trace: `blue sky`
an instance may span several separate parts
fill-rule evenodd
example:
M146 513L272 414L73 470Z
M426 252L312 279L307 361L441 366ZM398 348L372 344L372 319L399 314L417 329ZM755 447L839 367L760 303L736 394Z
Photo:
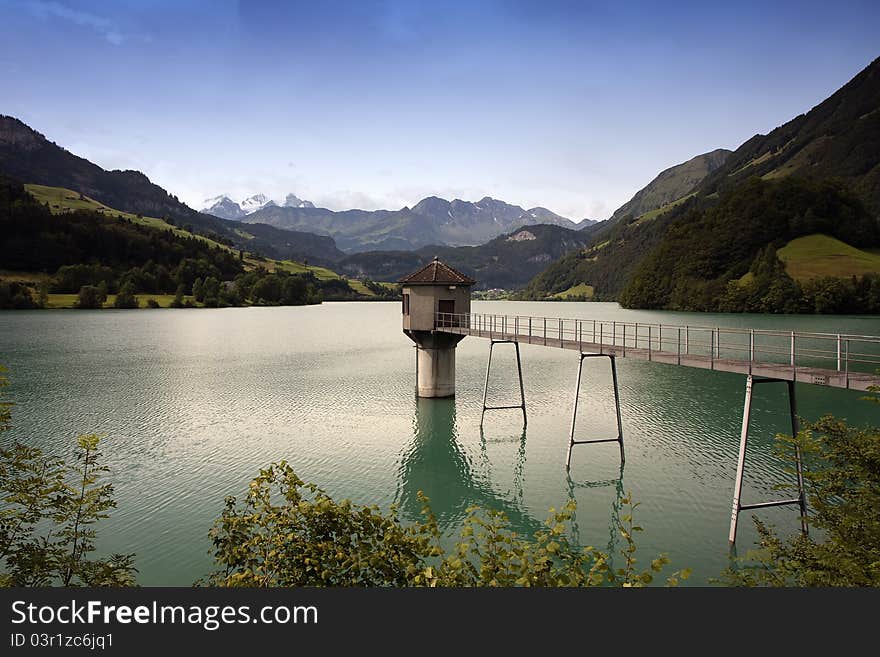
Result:
M541 205L572 218L605 218L664 168L718 147L734 148L754 133L765 132L816 105L880 54L880 2L645 2L405 1L318 2L118 0L0 0L0 112L17 116L55 142L107 168L136 168L192 206L215 194L294 193L329 208L400 208L431 194L475 200L487 195L528 207Z

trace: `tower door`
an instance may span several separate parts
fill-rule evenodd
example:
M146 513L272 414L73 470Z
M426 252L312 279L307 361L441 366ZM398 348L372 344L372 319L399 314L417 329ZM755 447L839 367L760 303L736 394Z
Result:
M440 326L450 326L454 325L455 318L443 315L446 314L451 315L455 313L455 300L450 300L442 299L438 301L438 311L441 315L438 322Z

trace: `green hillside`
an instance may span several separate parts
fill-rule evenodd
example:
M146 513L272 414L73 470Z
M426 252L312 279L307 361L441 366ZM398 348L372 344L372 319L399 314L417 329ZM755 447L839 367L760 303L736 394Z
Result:
M665 170L647 185L635 194L632 199L615 211L611 218L612 221L617 221L628 215L636 218L657 216L652 213L663 208L668 208L674 203L680 202L692 193L697 186L711 173L723 165L731 152L725 149L718 149L695 157L685 162Z
M35 184L24 184L25 189L40 203L48 204L50 211L54 214L62 214L82 210L96 212L112 218L122 218L133 223L156 229L172 231L174 234L185 237L195 237L211 245L231 250L230 246L216 241L204 236L195 234L170 224L162 219L128 213L111 208L89 197L69 189Z
M808 112L795 118L765 135L756 135L734 151L723 165L706 177L700 187L700 193L707 194L727 189L753 176L771 179L794 176L818 180L833 178L841 182L858 197L875 216L880 215L880 57L840 89Z
M168 231L180 237L197 239L215 248L222 249L238 255L239 249L169 224L162 219L123 212L110 207L75 191L63 188L32 184L24 184L25 189L39 202L49 204L50 211L54 214L63 214L81 210L93 212L112 218L121 219L156 230ZM313 265L308 265L288 260L284 261L264 258L245 252L243 259L245 270L262 267L270 271L283 271L297 274L310 273L320 280L333 280L341 278L337 273L329 269ZM353 288L357 284L358 291L367 297L375 295L358 281L352 281ZM248 233L242 233L243 237L252 238Z
M868 252L851 246L828 235L816 234L793 239L777 252L777 256L785 265L786 272L794 279L800 282L822 277L841 277L862 276L869 273L880 273L880 254Z
M676 199L657 208L636 216L636 221L640 223L652 220L659 216L668 212L686 201L696 195L696 192L692 192L682 197Z
M566 290L554 294L547 298L552 299L569 300L574 299L591 299L594 295L594 288L589 285L581 283Z
M845 190L831 183L816 183L795 178L770 181L753 178L723 194L717 203L695 209L677 219L664 233L658 245L643 259L620 295L620 303L629 307L689 310L716 310L729 282L740 278L761 259L766 248L780 249L795 238L816 233L829 234L846 243L866 247L880 243L877 221L869 215L862 204Z

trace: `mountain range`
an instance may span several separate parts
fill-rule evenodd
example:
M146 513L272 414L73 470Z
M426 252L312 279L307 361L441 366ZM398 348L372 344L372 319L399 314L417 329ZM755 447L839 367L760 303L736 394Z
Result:
M489 197L473 202L456 199L451 201L433 196L423 199L411 208L369 211L357 209L338 211L320 208L291 194L280 204L262 194L258 194L237 204L227 196L216 197L205 202L207 213L252 224L264 224L288 230L306 231L333 237L344 252L356 252L382 250L413 250L432 244L451 246L478 245L523 226L541 224L550 224L572 229L584 228L596 222L589 219L576 223L543 207L526 209Z

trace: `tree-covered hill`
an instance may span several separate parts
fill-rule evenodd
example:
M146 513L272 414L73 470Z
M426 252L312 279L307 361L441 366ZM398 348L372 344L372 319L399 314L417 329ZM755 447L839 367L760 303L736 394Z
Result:
M849 245L860 247L872 247L880 244L880 232L877 221L866 210L860 200L839 185L793 178L766 181L759 178L751 178L723 193L718 202L704 207L692 207L668 227L658 245L641 261L619 297L621 304L628 307L686 310L744 310L743 304L734 301L742 278L751 272L753 280L763 269L769 275L762 289L749 290L751 295L761 294L762 299L784 281L788 292L781 308L796 311L797 293L794 288L795 282L785 271L784 264L776 262L776 251L795 238L819 233L832 236ZM775 305L767 298L766 309L772 311ZM754 282L745 279L742 288Z
M587 248L568 254L531 280L521 296L538 300L579 285L593 286L596 299L617 299L627 306L705 310L757 310L763 312L798 312L817 311L878 312L857 287L873 286L873 274L863 268L864 276L851 280L852 266L841 267L840 277L848 278L833 294L846 301L836 307L818 299L832 283L828 280L800 281L790 275L774 252L799 236L829 234L850 247L877 247L880 216L880 58L824 102L769 134L748 140L713 171L687 197L665 207L639 215L628 213L600 228Z
M860 199L874 216L880 216L880 57L835 93L812 109L765 135L757 135L747 141L729 156L723 165L711 173L700 186L700 194L707 195L728 189L755 175L769 180L793 175L817 181L832 178L840 180Z
M383 287L372 290L357 282L355 289L333 272L292 262L258 258L154 218L121 213L81 195L57 188L39 188L41 197L61 192L67 205L63 210L48 200L40 201L20 183L0 174L0 308L25 308L54 305L44 297L48 292L71 296L91 288L93 307L98 307L107 294L124 296L136 305L133 295L176 295L176 302L182 304L184 296L192 295L198 303L208 305L239 305L245 303L311 303L322 299L349 299L390 295Z
M358 253L347 257L337 265L339 271L352 276L366 276L375 280L395 281L425 264L436 256L478 281L478 289L504 288L513 289L521 287L554 260L570 251L581 249L590 241L593 227L582 230L574 230L554 225L541 224L521 228L479 246L427 246L415 251L394 251Z
M87 282L97 284L102 281L112 289L124 273L147 264L162 272L163 292L173 292L178 284L191 285L195 277L212 275L221 279L230 279L243 271L243 264L236 253L218 244L213 245L195 236L175 234L170 226L164 231L135 223L130 220L87 210L56 214L26 191L22 184L0 175L0 251L4 270L56 274L60 269L71 266L89 268L94 275Z
M109 171L62 148L14 117L0 115L0 173L22 182L71 189L105 205L127 213L168 219L177 225L220 242L276 259L306 260L328 266L343 256L332 238L301 231L285 230L262 224L245 224L197 212L137 171Z

